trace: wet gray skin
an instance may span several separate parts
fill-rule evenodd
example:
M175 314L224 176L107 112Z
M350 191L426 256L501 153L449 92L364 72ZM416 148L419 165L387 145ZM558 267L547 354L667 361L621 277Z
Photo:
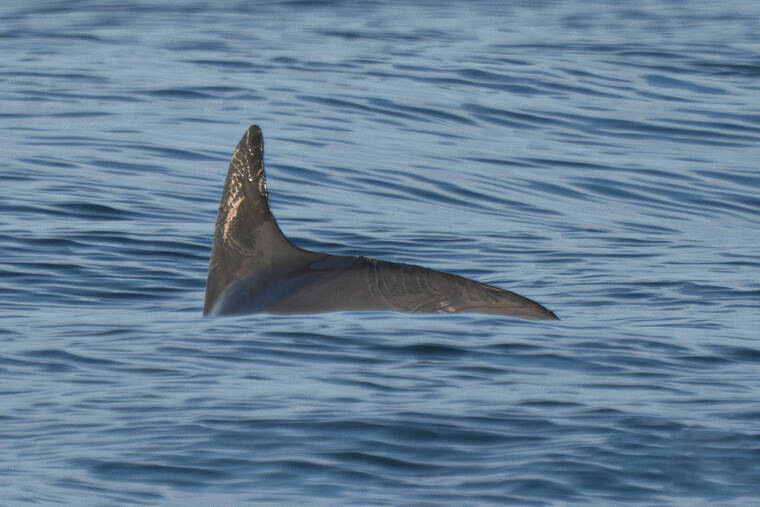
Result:
M269 207L263 162L263 140L260 128L254 125L250 127L237 146L232 157L221 200L216 225L204 305L204 315L239 314L261 312L288 314L356 310L386 310L417 313L445 313L472 312L540 319L558 319L554 313L531 300L511 292L459 276L414 265L383 261L359 256L341 256L307 251L293 245L280 230Z

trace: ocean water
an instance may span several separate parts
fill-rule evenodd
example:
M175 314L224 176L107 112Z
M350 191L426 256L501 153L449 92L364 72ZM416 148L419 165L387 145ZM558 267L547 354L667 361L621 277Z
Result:
M317 504L393 505L584 504L756 504L760 495L760 2L740 2L421 2L413 8L399 2L300 1L282 2L7 1L0 10L0 504L154 505ZM413 315L379 312L201 318L214 221L229 158L243 131L253 122L263 127L271 205L286 235L303 248L425 265L514 290L553 309L563 320L549 323L481 315Z

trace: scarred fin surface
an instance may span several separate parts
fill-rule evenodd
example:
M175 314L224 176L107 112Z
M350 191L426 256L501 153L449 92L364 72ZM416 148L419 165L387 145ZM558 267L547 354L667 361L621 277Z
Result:
M279 228L269 206L263 160L263 137L259 127L253 124L240 140L231 159L222 195L215 228L204 307L204 314L210 313L228 288L242 278L248 277L251 273L264 272L271 269L278 259L286 259L302 251L288 241Z

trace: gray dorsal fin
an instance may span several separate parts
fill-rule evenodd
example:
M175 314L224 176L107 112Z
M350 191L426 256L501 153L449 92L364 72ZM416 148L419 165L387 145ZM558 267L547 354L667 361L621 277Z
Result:
M417 266L352 256L341 256L305 251L291 244L281 232L269 208L263 162L263 141L260 129L252 125L237 146L231 161L219 208L210 263L204 308L204 314L237 314L264 311L275 313L306 313L349 310L391 310L407 312L461 312L465 311L546 319L557 319L553 313L535 302L511 292L458 276Z
M221 199L215 229L203 314L209 314L225 291L235 280L252 272L270 270L274 260L281 256L301 251L288 241L279 228L269 207L263 161L263 138L259 126L253 125L247 131L238 144L232 156Z

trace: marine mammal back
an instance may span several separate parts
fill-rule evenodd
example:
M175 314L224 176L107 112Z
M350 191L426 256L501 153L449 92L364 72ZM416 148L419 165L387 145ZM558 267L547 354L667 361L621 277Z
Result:
M506 315L537 319L557 319L556 315L539 304L512 292L455 275L413 265L383 261L357 256L339 256L307 251L294 246L282 233L269 207L263 160L263 138L258 126L252 125L239 142L232 157L223 191L215 229L203 314L234 314L260 312L281 313L310 313L349 310L386 310L420 313L439 312L443 313L472 312Z

